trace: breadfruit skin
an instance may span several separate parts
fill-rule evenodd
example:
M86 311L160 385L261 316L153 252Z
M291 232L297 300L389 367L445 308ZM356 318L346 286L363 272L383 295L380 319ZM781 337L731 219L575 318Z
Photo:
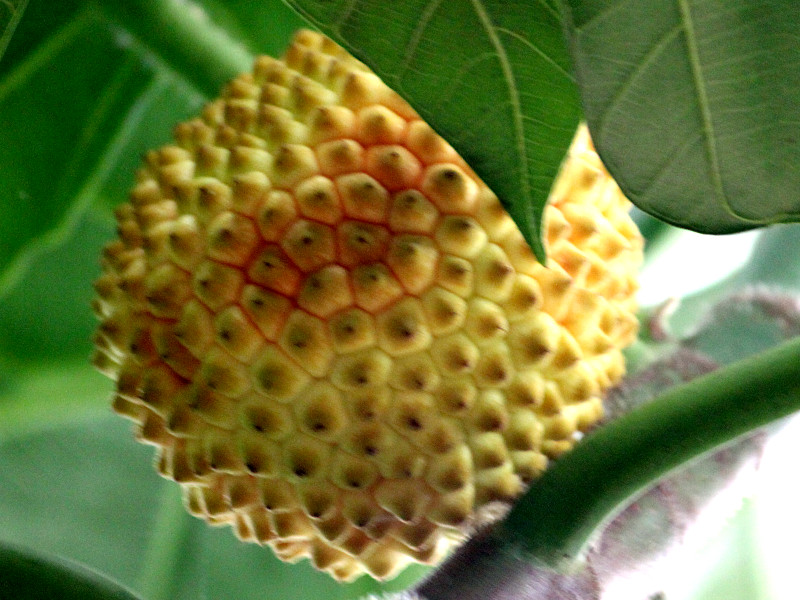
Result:
M498 199L449 145L364 65L322 35L300 30L282 60L260 57L251 73L238 77L195 119L176 126L174 144L147 153L128 202L117 209L118 237L105 247L94 308L99 319L94 364L116 382L113 410L135 422L137 440L156 447L158 472L181 485L188 510L212 524L232 526L240 539L268 545L285 561L306 559L341 581L366 573L384 580L411 562L434 563L461 540L479 509L496 501L511 502L603 415L602 396L624 373L623 347L635 339L637 278L643 241L628 214L629 204L603 167L584 127L578 132L546 207L543 232L549 262L540 264Z

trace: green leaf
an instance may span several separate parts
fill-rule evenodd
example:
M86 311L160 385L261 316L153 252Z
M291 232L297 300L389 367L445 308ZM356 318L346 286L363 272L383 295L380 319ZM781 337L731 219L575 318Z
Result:
M129 426L108 415L105 386L96 374L85 368L94 378L94 394L70 383L67 369L52 371L40 364L42 379L6 381L4 387L11 389L0 397L1 404L13 406L16 419L0 435L0 459L3 465L3 485L0 489L0 538L42 552L81 562L130 587L135 585L144 564L142 548L146 547L158 497L159 482L150 465L150 452L129 439ZM59 395L75 393L75 401L69 402ZM39 392L36 396L20 395L35 390Z
M48 600L52 598L63 600L138 600L135 595L91 570L75 563L54 557L42 556L11 545L0 544L0 598L11 600Z
M26 8L28 0L2 0L0 3L0 59L2 59L3 55Z
M500 0L406 0L398 2L287 0L290 5L372 68L391 87L401 94L465 159L501 199L541 261L545 257L540 232L542 214L552 183L579 121L579 109L557 10L546 0L527 2Z
M595 143L607 167L631 200L640 208L675 225L707 233L727 233L800 218L800 48L797 33L800 29L800 4L792 0L693 0L634 2L619 0L564 0L567 33L587 119Z
M257 5L241 1L224 4L213 0L191 4L173 0L139 1L126 3L68 0L54 4L43 0L32 0L0 68L0 192L3 218L0 222L0 297L14 287L38 255L65 241L90 205L100 200L114 206L124 200L142 152L167 142L173 125L197 113L204 100L217 94L222 84L250 66L255 52L278 52L301 21L277 0L266 0Z
M90 306L94 293L90 283L99 273L98 259L103 245L113 234L113 227L110 221L94 213L87 213L70 230L61 243L44 247L29 259L26 269L13 288L8 291L0 303L0 354L13 361L86 359L91 353L91 337L96 325L96 320L91 313Z
M116 26L96 10L77 10L62 21L54 21L47 37L38 22L30 37L38 43L26 49L15 48L17 59L0 78L0 135L5 143L0 146L0 201L3 207L3 218L0 222L0 297L21 280L30 264L46 250L67 240L84 211L100 197L112 197L115 204L124 199L139 153L165 139L175 121L197 110L202 98L193 88L147 60L147 52L133 40L121 38ZM24 39L29 21L23 20L18 33ZM36 1L32 2L28 15L40 8ZM74 57L79 56L91 64L91 69ZM140 128L146 118L149 127Z

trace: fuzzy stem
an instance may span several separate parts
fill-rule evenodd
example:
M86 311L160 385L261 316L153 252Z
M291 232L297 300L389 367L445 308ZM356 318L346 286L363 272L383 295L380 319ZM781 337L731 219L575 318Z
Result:
M439 568L434 571L415 588L416 595L411 598L422 600L535 600L537 590L530 590L530 584L536 580L535 567L532 563L521 558L518 548L497 536L490 527L477 533Z
M670 471L744 434L790 414L800 408L800 337L669 390L653 401L598 429L550 468L515 506L504 521L495 528L494 535L538 566L567 571L581 556L596 531L630 501Z

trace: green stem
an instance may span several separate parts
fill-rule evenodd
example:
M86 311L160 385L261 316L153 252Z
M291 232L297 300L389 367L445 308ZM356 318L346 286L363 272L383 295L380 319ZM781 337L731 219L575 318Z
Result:
M224 84L238 74L251 68L254 57L252 53L239 41L209 19L197 4L172 0L129 0L125 2L102 3L102 7L106 10L143 44L175 71L190 76L194 85L207 96L216 97Z
M505 520L496 527L494 535L518 550L539 566L565 571L580 558L595 532L629 502L668 472L705 453L740 436L800 409L800 337L779 346L669 390L650 403L598 429L550 468L515 506Z

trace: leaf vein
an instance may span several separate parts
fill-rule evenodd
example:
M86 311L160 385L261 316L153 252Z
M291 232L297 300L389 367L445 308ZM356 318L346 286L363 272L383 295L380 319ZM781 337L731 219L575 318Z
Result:
M605 9L598 12L579 26L574 26L575 31L578 32L585 31L586 29L590 29L602 21L608 18L631 2L631 0L622 0L610 5Z
M623 100L631 90L634 84L647 70L667 47L682 31L680 24L676 26L665 33L648 51L636 67L624 81L617 92L610 100L607 106L599 118L594 136L596 144L601 145L606 133L610 116L619 106Z
M514 141L521 164L527 165L529 162L527 150L525 143L524 127L518 91L513 70L504 47L490 18L481 0L471 0L474 9L497 55L509 96L509 100L512 106L512 124ZM530 175L526 168L520 168L520 186L523 196L527 202L531 203L531 184L529 179Z
M571 81L575 81L573 75L556 62L545 52L528 39L516 32L508 29L499 27L495 30L515 39L532 50L536 54L542 58L557 72Z
M422 13L418 24L413 30L404 52L402 65L395 79L399 81L410 67L411 63L424 34L431 20L441 4L443 0L435 0L428 3Z
M716 197L731 215L739 217L732 208L723 188L716 145L713 118L704 78L702 61L700 57L695 28L688 0L677 0L681 15L682 25L686 40L688 56L693 77L693 81L701 114L706 150L710 164L713 190Z
M342 37L342 27L350 18L359 3L359 0L346 0L343 8L339 17L329 25L331 31ZM317 23L315 24L319 25L321 24Z

